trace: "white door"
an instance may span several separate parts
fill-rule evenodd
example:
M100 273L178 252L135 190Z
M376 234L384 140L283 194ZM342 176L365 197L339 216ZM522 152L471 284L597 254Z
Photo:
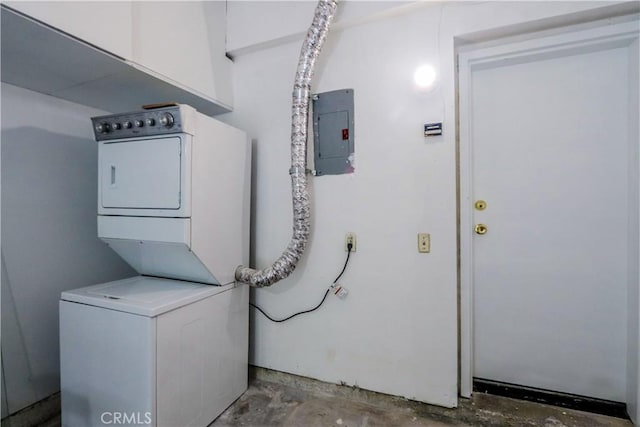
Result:
M638 120L630 115L630 43L605 37L599 41L593 31L556 37L543 48L544 40L516 43L483 53L476 51L467 58L468 70L461 88L467 115L461 142L461 193L464 199L461 206L463 280L467 282L471 306L468 313L473 351L470 356L472 376L478 378L623 402L626 394L627 270L629 170L628 159L630 120ZM473 56L494 59L474 63Z

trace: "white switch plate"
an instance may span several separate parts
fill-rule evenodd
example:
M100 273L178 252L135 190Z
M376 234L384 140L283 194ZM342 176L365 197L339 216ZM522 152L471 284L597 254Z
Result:
M430 251L430 234L428 233L418 233L418 252L421 253L429 253Z

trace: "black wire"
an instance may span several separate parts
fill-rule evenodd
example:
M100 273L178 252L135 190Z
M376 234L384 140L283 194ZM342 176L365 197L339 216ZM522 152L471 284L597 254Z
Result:
M293 318L299 315L309 313L314 311L321 307L331 289L337 282L341 278L345 271L349 261L352 246L350 243L347 247L348 253L342 270L333 282L332 287L328 288L325 293L320 303L311 309L295 313L283 319L274 319L269 315L261 308L253 303L249 302L249 305L255 308L261 313L268 319L273 322L278 323L284 322Z
M339 279L341 278L345 271L349 260L351 251L352 250L352 246L350 243L347 247L348 251L347 257L345 261L345 263L341 272L340 273L333 282L333 284L336 284Z
M311 309L304 311L299 312L289 316L283 319L275 319L270 316L258 306L252 303L248 303L262 313L264 316L273 322L280 323L286 321L295 317L299 315L312 312L319 308L324 302L330 290L330 288L326 290L321 302L318 305Z

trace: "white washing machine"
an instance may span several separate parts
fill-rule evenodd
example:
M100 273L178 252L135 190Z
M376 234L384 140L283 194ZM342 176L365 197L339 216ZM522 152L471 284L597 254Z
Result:
M141 276L132 278L88 287L63 293L60 305L60 330L63 426L143 425L168 426L207 426L247 389L248 286L214 286Z
M249 247L250 150L245 132L203 115L184 105L92 118L99 147L98 235L138 272L141 276L63 292L60 305L61 391L63 426L145 425L169 427L207 426L247 389L248 327L249 287L234 283L234 270L240 265L248 265Z

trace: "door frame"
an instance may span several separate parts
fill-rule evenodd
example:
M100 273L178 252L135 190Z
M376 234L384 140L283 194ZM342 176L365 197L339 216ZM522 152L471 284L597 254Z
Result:
M601 50L637 46L639 36L637 15L629 15L624 17L565 27L554 30L480 43L459 48L457 52L459 109L458 119L459 131L458 147L459 223L459 254L460 348L460 396L470 398L473 388L473 279L473 201L471 197L473 193L472 170L473 143L471 139L471 121L473 114L471 107L471 73L476 70L480 70Z

